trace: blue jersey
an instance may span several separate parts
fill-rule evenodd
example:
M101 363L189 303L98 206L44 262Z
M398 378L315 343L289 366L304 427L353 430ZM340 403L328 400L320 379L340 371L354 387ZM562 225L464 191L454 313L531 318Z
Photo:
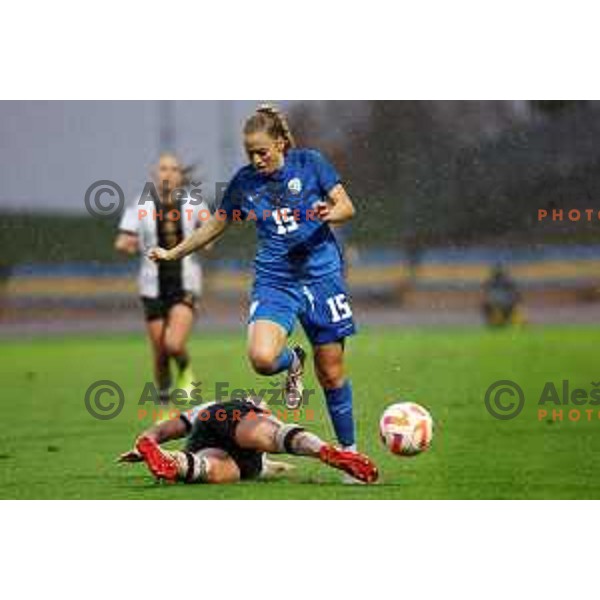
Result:
M257 282L309 282L342 270L342 260L339 248L329 225L316 218L313 204L323 200L340 179L332 165L318 151L305 149L291 149L286 153L284 166L273 174L267 175L260 174L250 165L245 166L235 176L226 190L221 207L230 221L254 220L257 228L258 244L255 266Z

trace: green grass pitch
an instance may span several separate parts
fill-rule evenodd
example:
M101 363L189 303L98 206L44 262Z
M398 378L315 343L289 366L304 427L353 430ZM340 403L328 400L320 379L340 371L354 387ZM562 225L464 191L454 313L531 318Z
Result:
M597 407L585 405L580 410L594 408L592 421L569 422L564 405L564 421L538 420L538 399L546 381L570 380L570 386L591 390L591 382L600 380L597 355L600 344L600 329L567 327L532 328L519 331L490 331L475 328L382 330L365 328L348 345L348 368L353 381L359 444L380 466L381 482L374 486L343 486L338 473L306 459L291 458L297 469L287 479L222 486L156 485L143 466L115 465L115 456L129 448L136 433L149 422L138 420L138 399L144 382L150 379L149 351L142 335L43 339L0 342L3 411L0 418L0 498L263 499L302 499L600 498L600 424ZM268 380L253 375L245 359L245 340L242 334L194 334L190 350L205 399L217 381L231 381L232 387L251 386L268 387ZM421 403L431 410L436 426L432 450L412 459L388 455L378 439L377 421L385 405L401 397ZM83 397L88 386L98 379L111 379L122 385L127 399L124 411L112 421L97 421L86 412ZM516 380L527 396L524 410L515 420L497 421L488 414L482 400L488 386L498 379ZM309 426L329 440L333 437L320 394L311 403L316 418ZM315 386L311 368L305 383Z

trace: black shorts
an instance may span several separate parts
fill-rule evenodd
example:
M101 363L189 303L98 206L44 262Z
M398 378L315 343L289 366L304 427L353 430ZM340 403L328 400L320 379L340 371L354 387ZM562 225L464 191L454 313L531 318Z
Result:
M254 479L261 475L264 453L241 448L235 441L235 432L241 419L251 413L257 414L265 412L249 401L234 400L221 403L215 403L201 410L197 417L191 425L184 413L181 417L190 429L185 450L192 453L207 448L215 448L220 449L228 453L236 463L240 471L241 479Z
M141 297L146 321L150 321L158 319L166 319L171 308L178 304L183 304L191 308L195 313L197 301L197 297L190 292L183 290L178 292L164 293L157 298Z

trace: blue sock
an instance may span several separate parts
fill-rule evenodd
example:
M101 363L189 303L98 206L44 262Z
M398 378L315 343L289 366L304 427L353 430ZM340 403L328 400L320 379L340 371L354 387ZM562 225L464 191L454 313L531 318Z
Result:
M291 365L295 356L293 351L289 347L285 347L281 353L276 359L271 374L276 374L288 369Z
M346 381L341 388L329 389L324 390L330 417L339 443L343 446L351 446L355 444L355 437L353 413L352 392L352 387L350 381Z

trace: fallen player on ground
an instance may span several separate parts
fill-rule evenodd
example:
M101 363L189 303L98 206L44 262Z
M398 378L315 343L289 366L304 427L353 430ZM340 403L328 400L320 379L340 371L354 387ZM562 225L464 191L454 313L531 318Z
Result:
M121 455L119 462L144 462L155 478L171 482L200 483L231 483L247 479L254 479L287 471L291 467L283 463L267 460L266 453L298 455L320 460L324 464L343 471L361 482L374 483L378 476L376 465L367 457L354 451L341 450L327 443L297 424L285 424L277 419L266 409L249 398L199 406L175 419L157 424L137 438L134 449ZM162 443L186 437L185 449L181 451L168 451L160 447Z

